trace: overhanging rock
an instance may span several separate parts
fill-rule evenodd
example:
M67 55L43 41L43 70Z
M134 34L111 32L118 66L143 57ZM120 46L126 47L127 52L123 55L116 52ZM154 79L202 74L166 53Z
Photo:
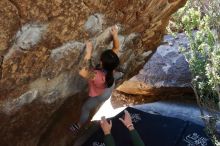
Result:
M118 70L124 73L124 81L136 74L159 44L163 36L167 24L169 20L170 15L176 11L185 4L186 0L111 0L53 0L45 2L44 0L0 0L0 7L2 12L0 16L0 56L2 56L0 60L0 73L1 77L0 84L0 145L8 146L15 145L26 145L30 146L41 145L60 146L67 145L72 142L73 137L67 131L68 125L73 121L78 120L82 103L83 103L87 96L83 93L86 86L85 81L78 76L78 68L84 54L84 42L90 38L93 42L95 49L93 55L97 62L100 53L111 45L111 37L108 29L113 25L117 24L120 28L121 44L120 56L121 64Z

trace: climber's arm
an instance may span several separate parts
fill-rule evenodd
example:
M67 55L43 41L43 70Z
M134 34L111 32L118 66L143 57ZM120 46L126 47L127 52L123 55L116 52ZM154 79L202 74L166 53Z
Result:
M116 25L111 28L111 32L113 39L113 47L112 49L117 55L119 51L120 44L118 36L118 29Z
M92 49L92 44L91 42L87 42L86 45L86 53L83 61L81 65L80 66L79 75L86 79L90 79L94 78L95 74L95 73L92 69L92 64L91 60L92 52L93 47Z

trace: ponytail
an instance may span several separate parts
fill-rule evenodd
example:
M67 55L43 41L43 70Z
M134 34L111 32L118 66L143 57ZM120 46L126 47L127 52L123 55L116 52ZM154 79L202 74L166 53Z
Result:
M112 86L114 82L114 80L113 71L108 71L106 74L105 78L106 82L105 80L106 84L106 85L108 88Z
M113 73L114 69L119 65L119 59L117 55L118 54L116 54L111 50L108 50L104 51L101 55L100 59L102 63L102 70L103 68L106 72L105 81L106 81L106 85L107 87L111 87L112 86L114 82L114 78Z

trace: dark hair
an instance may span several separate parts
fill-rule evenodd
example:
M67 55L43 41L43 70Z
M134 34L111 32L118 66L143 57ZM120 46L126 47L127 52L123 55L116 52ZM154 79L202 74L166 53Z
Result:
M105 77L106 82L106 86L109 87L111 87L112 86L114 82L113 71L119 64L119 62L120 62L118 57L116 53L115 53L111 50L108 50L104 51L101 55L100 59L102 63L102 68L107 72L106 75L106 79Z

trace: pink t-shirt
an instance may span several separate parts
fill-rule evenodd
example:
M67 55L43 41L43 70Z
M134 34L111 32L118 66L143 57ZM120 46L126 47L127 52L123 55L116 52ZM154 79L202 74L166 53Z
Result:
M88 81L89 87L89 96L92 97L98 96L101 95L106 87L105 80L105 73L103 71L99 70L94 70L95 72L96 73L94 78Z

